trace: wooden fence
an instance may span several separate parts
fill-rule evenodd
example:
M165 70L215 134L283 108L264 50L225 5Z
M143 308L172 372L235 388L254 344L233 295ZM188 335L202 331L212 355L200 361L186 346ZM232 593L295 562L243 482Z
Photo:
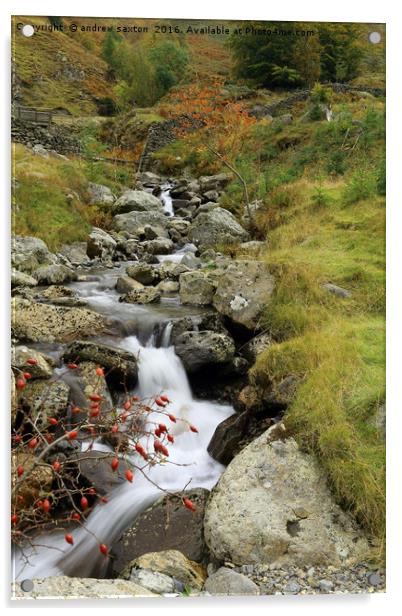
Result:
M44 109L38 109L16 105L14 108L14 119L26 122L31 122L39 125L46 126L50 124L52 120L53 114L52 110Z

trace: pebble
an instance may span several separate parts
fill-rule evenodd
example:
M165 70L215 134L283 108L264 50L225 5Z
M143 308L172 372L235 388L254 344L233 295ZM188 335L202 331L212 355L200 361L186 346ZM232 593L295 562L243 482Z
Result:
M319 581L319 587L320 591L326 593L331 592L334 588L334 583L328 580L323 579Z
M289 594L295 594L299 592L301 588L299 584L295 581L291 581L285 586L284 591L284 593Z
M338 594L348 594L385 592L385 576L382 570L375 571L365 562L351 564L351 562L338 567L330 566L309 566L303 567L292 565L284 567L278 567L274 565L243 565L233 569L246 576L258 585L262 595L317 594L331 593Z

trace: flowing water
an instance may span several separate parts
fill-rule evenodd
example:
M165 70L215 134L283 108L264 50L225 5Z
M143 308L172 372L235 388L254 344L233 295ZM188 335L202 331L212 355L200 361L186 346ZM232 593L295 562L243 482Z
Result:
M170 344L170 333L173 320L178 317L199 314L199 310L181 306L177 297L164 298L159 305L141 305L119 303L114 287L117 277L122 274L127 263L113 269L100 268L92 270L88 281L75 283L71 285L79 295L87 300L89 307L112 318L114 324L109 334L96 340L126 349L139 356L138 384L133 392L143 398L153 397L162 393L167 394L172 401L168 408L172 413L198 426L199 434L189 431L184 423L171 424L170 432L175 438L174 445L169 446L169 463L155 466L147 471L147 478L137 472L133 484L125 482L108 495L109 503L97 505L88 517L84 528L71 529L74 539L74 546L66 544L63 533L44 535L37 539L38 547L26 549L25 554L30 562L19 552L14 555L14 577L18 580L56 575L65 575L85 577L102 577L106 572L107 560L99 552L99 542L110 546L134 520L138 514L164 494L161 488L171 492L198 487L213 488L224 468L207 454L207 447L217 425L234 412L232 407L218 404L212 401L199 401L194 399L183 365ZM161 420L157 413L149 415L149 422ZM172 260L179 261L184 251L171 256ZM106 450L106 445L95 444L94 449ZM133 462L139 461L133 455ZM143 438L145 447L147 437Z

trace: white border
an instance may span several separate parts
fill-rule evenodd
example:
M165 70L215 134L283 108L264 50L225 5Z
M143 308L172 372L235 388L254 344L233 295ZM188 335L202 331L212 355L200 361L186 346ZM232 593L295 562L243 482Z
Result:
M215 608L223 612L240 613L248 607L256 612L272 610L286 614L296 610L300 616L322 613L339 615L360 612L378 615L379 609L391 609L397 605L401 575L402 535L400 531L402 508L400 470L401 410L397 403L400 393L401 351L402 347L400 278L402 235L400 210L397 206L402 176L397 170L401 160L401 72L400 67L402 28L401 12L394 0L376 2L341 0L334 2L316 2L309 0L269 4L260 0L249 0L236 6L227 0L205 0L201 3L180 2L176 0L141 3L115 0L109 5L86 1L70 0L64 3L40 0L33 3L26 0L7 1L1 8L2 95L0 102L3 131L2 144L5 164L2 169L1 197L2 215L0 230L2 237L0 248L1 279L4 284L2 293L3 341L2 366L0 372L3 400L0 412L3 441L2 468L2 533L3 543L1 573L3 605L6 610L45 609L72 609L86 613L95 609L120 609L140 612L157 611L166 614L184 610L200 613L206 609ZM145 600L121 601L87 601L61 602L52 601L9 603L8 526L8 418L7 414L8 402L8 301L9 195L9 74L10 14L25 15L50 15L194 18L215 19L253 19L301 21L361 21L375 23L387 23L387 295L387 379L388 539L387 595L357 596L269 597L253 599L163 600L149 602Z

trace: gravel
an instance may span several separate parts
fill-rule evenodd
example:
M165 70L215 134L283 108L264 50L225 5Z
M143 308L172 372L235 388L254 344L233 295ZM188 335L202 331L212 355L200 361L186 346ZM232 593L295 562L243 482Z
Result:
M303 567L293 566L282 568L275 568L271 565L245 565L237 567L232 565L233 570L246 576L258 585L262 595L316 594L348 594L385 592L385 570L375 568L367 563L363 562L344 566Z

